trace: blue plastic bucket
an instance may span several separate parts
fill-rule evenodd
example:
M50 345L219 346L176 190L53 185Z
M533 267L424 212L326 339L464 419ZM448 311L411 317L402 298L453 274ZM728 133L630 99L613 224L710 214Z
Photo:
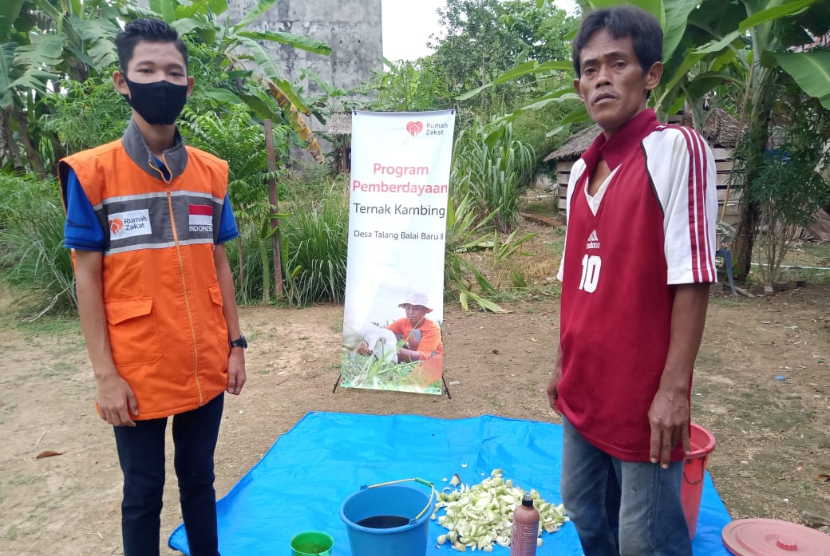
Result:
M341 506L340 515L347 528L352 556L425 556L427 546L429 521L434 508L434 501L430 495L422 489L405 485L389 485L375 488L364 487L347 498ZM380 529L362 526L358 522L375 516L399 516L409 518L409 523L398 527Z

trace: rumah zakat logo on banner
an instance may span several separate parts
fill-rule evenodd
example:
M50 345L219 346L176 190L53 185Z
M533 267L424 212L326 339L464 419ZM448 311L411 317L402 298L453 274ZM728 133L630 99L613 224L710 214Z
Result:
M406 130L412 137L416 137L423 133L426 136L442 136L449 127L448 123L427 123L425 124L420 121L411 121L406 124Z
M410 135L414 137L418 136L422 132L424 127L422 122L418 121L411 121L407 123L406 128Z
M113 235L117 235L122 229L124 224L121 219L116 218L109 221L110 229Z

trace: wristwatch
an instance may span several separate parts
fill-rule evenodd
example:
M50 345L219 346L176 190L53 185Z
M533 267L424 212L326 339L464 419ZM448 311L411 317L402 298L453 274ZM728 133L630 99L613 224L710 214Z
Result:
M234 340L228 342L231 349L236 347L240 347L247 350L248 345L247 341L244 335L241 335L240 337Z

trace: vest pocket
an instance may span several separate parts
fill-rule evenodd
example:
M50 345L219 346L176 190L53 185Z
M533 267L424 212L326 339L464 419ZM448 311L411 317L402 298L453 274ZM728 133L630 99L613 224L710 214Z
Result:
M107 318L112 352L114 361L117 367L130 367L154 362L159 360L161 356L161 347L156 316L152 309L153 301L150 297L108 301L104 303Z
M214 324L215 322L214 328L216 331L218 341L229 349L228 344L229 341L228 337L227 326L223 311L223 299L220 287L218 283L208 287L211 300L213 304Z

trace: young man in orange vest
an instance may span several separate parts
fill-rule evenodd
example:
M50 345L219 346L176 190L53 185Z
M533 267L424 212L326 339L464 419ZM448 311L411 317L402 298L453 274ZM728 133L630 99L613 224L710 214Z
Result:
M184 144L175 124L195 81L187 73L187 48L170 25L156 19L139 19L129 23L116 40L121 69L113 74L115 87L132 106L132 118L122 139L66 158L58 166L66 211L65 244L74 250L77 291L81 322L98 388L98 413L113 427L123 476L122 528L125 556L159 555L160 514L165 473L164 442L167 419L171 415L182 512L191 556L218 556L213 459L222 412L224 391L238 395L246 381L244 351L248 344L240 333L233 282L223 243L239 236L227 195L228 163Z

